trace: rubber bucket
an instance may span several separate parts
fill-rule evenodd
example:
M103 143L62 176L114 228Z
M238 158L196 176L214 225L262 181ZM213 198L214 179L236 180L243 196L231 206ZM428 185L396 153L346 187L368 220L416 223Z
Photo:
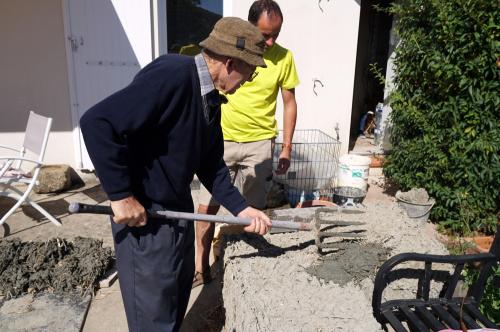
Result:
M353 187L358 188L364 191L368 190L367 189L367 185L369 172L369 166L371 162L371 158L364 156L355 155L349 154L340 157L339 161L338 182L337 187Z
M430 199L428 203L423 204L419 203L415 203L407 201L399 197L397 197L398 204L401 208L405 210L409 218L418 222L427 222L432 208L435 203L435 199Z

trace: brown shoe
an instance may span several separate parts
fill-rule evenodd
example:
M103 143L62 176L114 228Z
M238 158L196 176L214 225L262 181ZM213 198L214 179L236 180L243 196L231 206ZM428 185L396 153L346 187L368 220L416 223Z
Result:
M195 271L192 284L192 289L201 285L210 283L213 279L211 273L210 268L209 268L203 272Z

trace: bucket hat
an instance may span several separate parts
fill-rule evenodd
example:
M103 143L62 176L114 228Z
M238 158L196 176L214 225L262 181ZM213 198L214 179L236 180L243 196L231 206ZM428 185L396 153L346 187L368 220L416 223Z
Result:
M222 17L215 25L209 36L198 45L217 54L236 58L245 62L250 65L255 66L266 67L263 59L263 55L265 51L265 40L259 29L248 22L236 17Z

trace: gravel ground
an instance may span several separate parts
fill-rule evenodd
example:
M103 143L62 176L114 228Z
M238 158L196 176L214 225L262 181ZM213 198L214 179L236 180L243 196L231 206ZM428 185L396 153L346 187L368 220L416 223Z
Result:
M446 250L425 224L409 219L393 200L366 203L361 214L331 213L322 214L325 219L332 219L363 221L365 225L347 227L364 231L365 237L361 241L339 244L340 251L320 256L314 243L314 232L268 234L263 237L249 235L227 236L223 258L224 274L223 298L226 315L224 331L380 331L380 326L372 316L371 299L373 288L373 280L378 266L389 256L404 252L447 254ZM416 285L413 281L399 280L386 289L384 297L408 297L416 292ZM277 215L312 217L316 208L277 210ZM354 251L353 246L360 246Z

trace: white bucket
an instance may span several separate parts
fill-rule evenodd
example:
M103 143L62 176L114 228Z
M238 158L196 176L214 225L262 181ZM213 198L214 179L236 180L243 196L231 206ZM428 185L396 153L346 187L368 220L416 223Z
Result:
M367 186L369 171L369 166L371 162L371 158L364 156L355 155L351 154L348 154L340 157L339 161L338 182L337 186L342 187L355 187L365 191L367 190Z

